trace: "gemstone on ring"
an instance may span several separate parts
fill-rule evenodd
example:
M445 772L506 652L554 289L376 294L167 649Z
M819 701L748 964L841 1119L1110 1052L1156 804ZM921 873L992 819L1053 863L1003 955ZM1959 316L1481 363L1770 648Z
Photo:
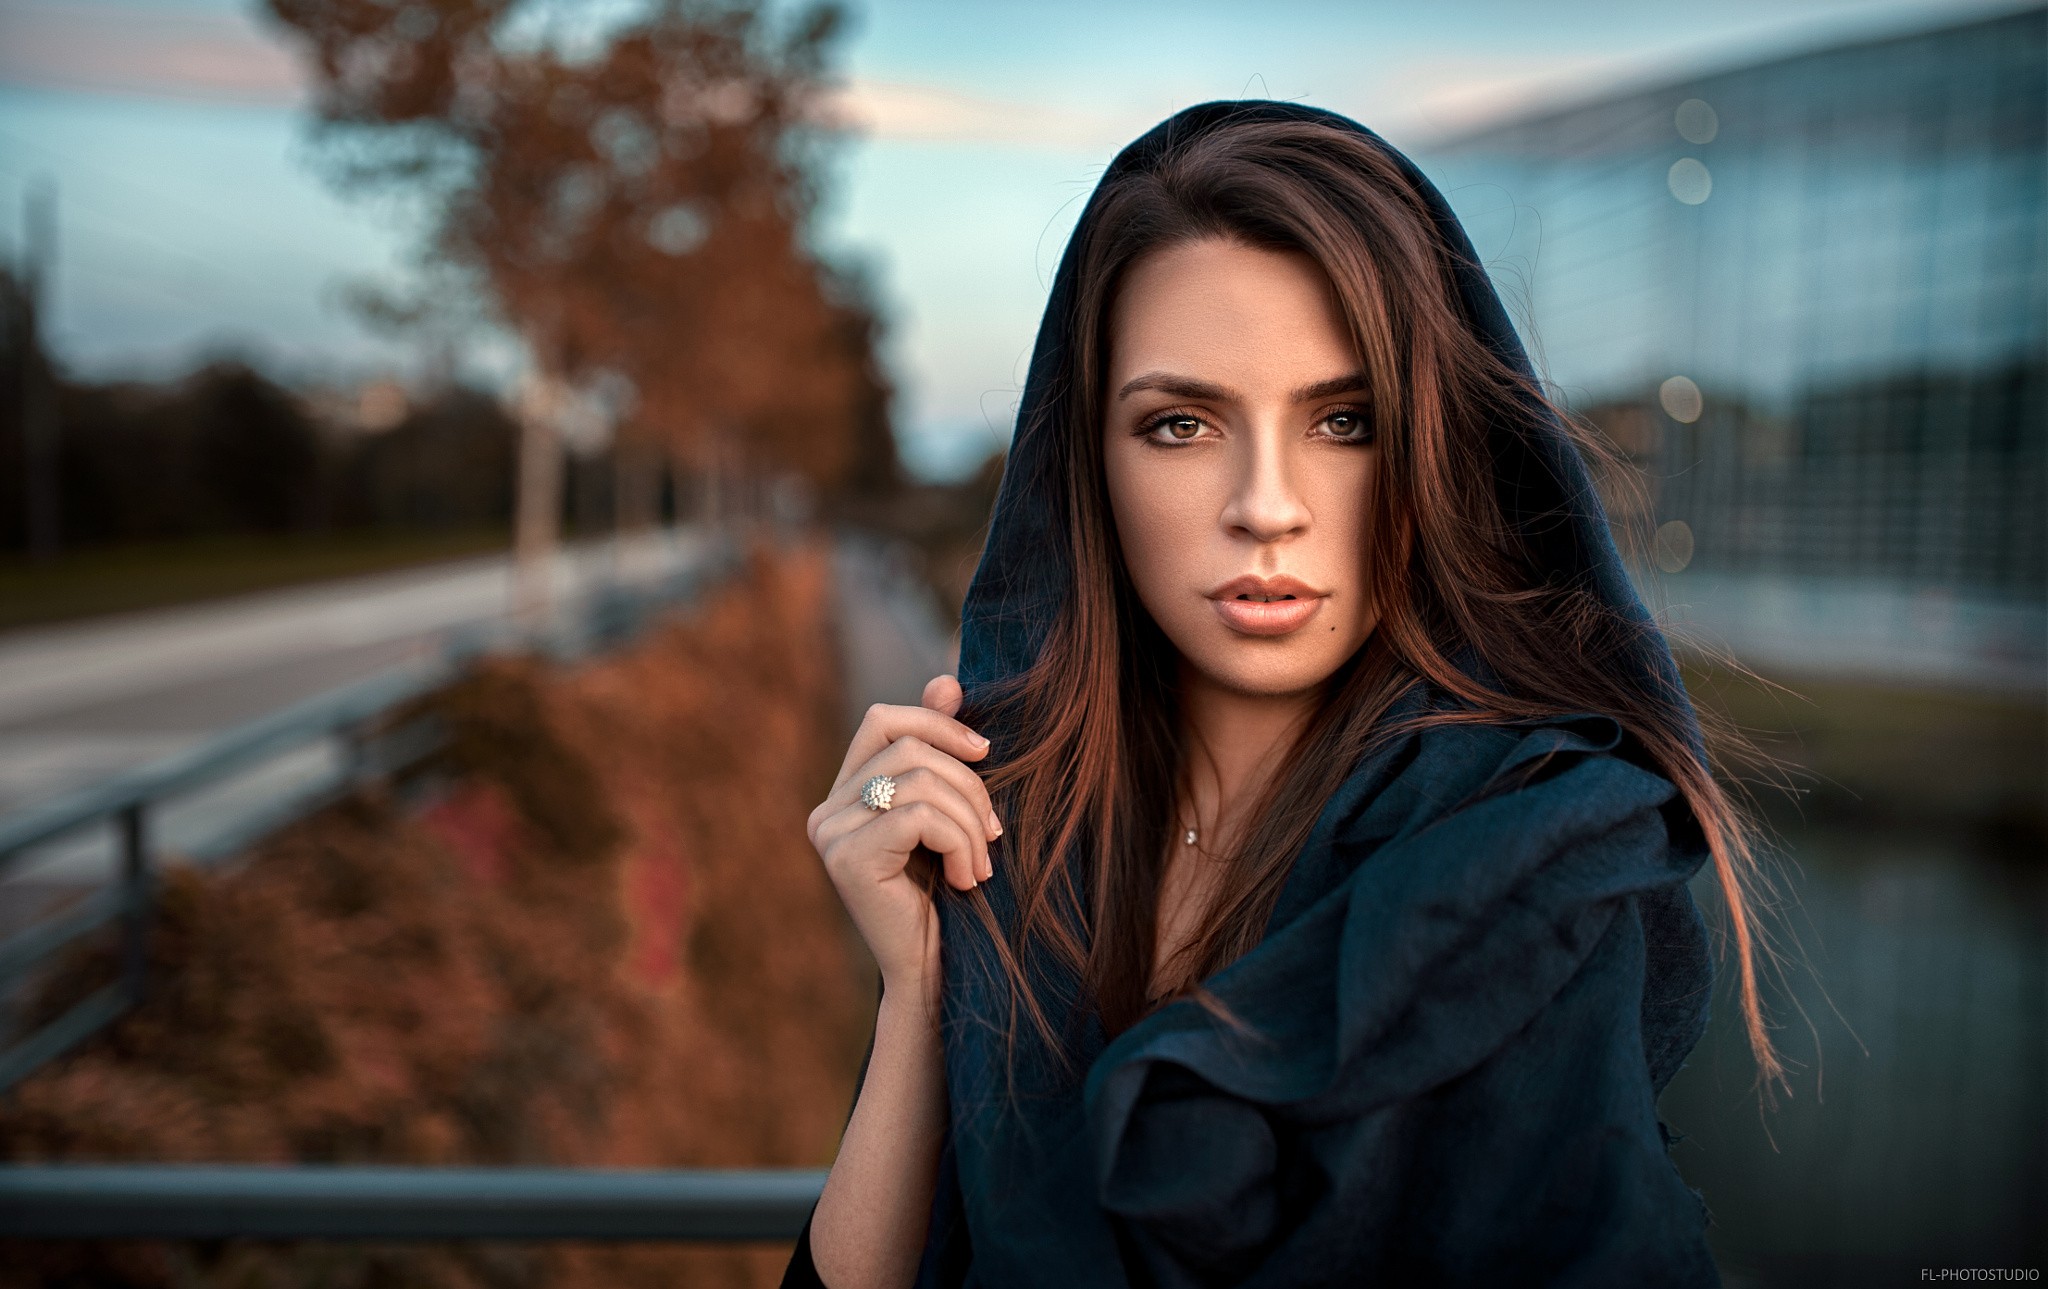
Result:
M861 792L861 801L867 808L877 811L883 811L891 808L897 784L895 779L888 775L878 775L868 779Z

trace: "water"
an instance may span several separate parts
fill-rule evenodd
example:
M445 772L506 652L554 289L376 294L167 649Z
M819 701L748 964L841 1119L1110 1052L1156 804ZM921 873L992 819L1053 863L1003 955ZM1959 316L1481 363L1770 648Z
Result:
M1774 1036L1792 1069L1793 1096L1761 1111L1728 970L1720 979L1710 1031L1662 1099L1665 1121L1687 1137L1673 1152L1687 1180L1702 1191L1717 1222L1711 1234L1729 1289L1890 1284L1920 1281L1922 1267L2044 1267L2048 1229L2048 1039L2044 928L2048 928L2048 867L2036 838L2017 839L1959 825L1831 822L1783 825L1784 882L1798 898L1785 923L1805 950L1785 967L1787 989L1774 990Z

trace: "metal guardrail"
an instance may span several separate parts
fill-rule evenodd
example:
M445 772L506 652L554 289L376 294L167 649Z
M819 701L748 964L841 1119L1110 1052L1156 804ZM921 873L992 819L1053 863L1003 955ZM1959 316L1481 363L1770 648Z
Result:
M155 889L150 810L167 799L225 779L294 747L339 735L349 746L343 774L325 790L280 802L206 845L194 858L213 858L238 851L262 835L335 799L366 779L400 773L438 749L442 735L430 720L413 721L399 728L382 728L388 713L451 681L479 655L508 643L538 644L553 654L570 656L615 643L633 634L656 610L691 599L702 585L735 567L742 553L732 533L708 538L699 558L677 572L637 587L605 586L587 598L577 619L551 634L536 637L505 628L473 630L454 638L438 664L420 671L374 677L257 719L187 751L0 819L0 871L15 863L28 849L109 819L118 827L118 880L76 906L0 942L0 986L34 969L67 944L117 920L122 924L122 974L117 980L0 1053L0 1093L108 1024L140 1000L146 987L147 940Z
M824 1185L823 1170L706 1170L674 1171L318 1166L0 1165L0 1237L47 1239L223 1239L727 1241L790 1240L799 1234Z
M827 1176L819 1170L633 1170L89 1164L0 1164L0 1237L39 1239L203 1239L733 1241L789 1240L801 1232ZM101 821L115 820L119 833L120 879L75 907L0 942L0 982L22 975L80 936L118 920L124 929L122 978L0 1055L0 1091L108 1024L143 996L154 885L149 811L166 799L225 779L295 746L340 734L350 748L339 779L323 791L277 803L207 846L213 854L227 854L369 778L400 773L438 749L444 736L430 716L392 727L389 714L455 678L477 656L505 639L487 632L455 641L436 667L405 675L377 677L264 717L194 749L0 821L0 870L34 847ZM628 638L662 607L684 601L739 563L739 544L728 534L710 542L694 565L647 588L606 587L586 601L578 621L538 643L558 656L587 652Z
M352 747L344 780L324 792L294 799L259 815L206 849L226 854L330 800L364 778L401 771L438 748L438 731L420 721L390 732L371 728L381 715L449 682L460 668L452 659L421 673L372 678L267 715L197 747L0 820L0 869L31 848L108 819L116 822L119 863L117 880L71 909L16 933L0 945L0 982L26 974L73 941L117 920L122 924L122 976L0 1054L0 1092L93 1034L141 1000L146 985L147 941L156 885L148 814L154 804L233 775L294 746L340 733Z

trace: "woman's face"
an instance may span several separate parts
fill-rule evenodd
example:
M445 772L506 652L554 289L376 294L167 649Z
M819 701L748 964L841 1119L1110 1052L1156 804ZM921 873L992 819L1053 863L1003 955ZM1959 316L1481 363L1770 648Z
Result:
M1320 685L1366 641L1378 621L1367 594L1367 505L1378 459L1362 372L1330 284L1307 255L1252 248L1234 241L1206 239L1154 251L1128 269L1112 309L1103 445L1108 491L1127 568L1140 599L1188 664L1214 685L1249 695L1294 695Z

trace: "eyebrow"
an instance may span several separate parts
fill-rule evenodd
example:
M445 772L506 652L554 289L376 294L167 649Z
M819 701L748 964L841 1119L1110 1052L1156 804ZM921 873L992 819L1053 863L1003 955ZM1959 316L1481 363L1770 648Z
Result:
M1206 401L1236 401L1239 395L1226 386L1165 372L1148 372L1130 380L1118 390L1117 400L1121 401L1136 393L1149 390L1166 393L1178 398ZM1368 388L1369 383L1364 373L1355 372L1306 385L1296 390L1291 395L1294 402L1306 402Z

